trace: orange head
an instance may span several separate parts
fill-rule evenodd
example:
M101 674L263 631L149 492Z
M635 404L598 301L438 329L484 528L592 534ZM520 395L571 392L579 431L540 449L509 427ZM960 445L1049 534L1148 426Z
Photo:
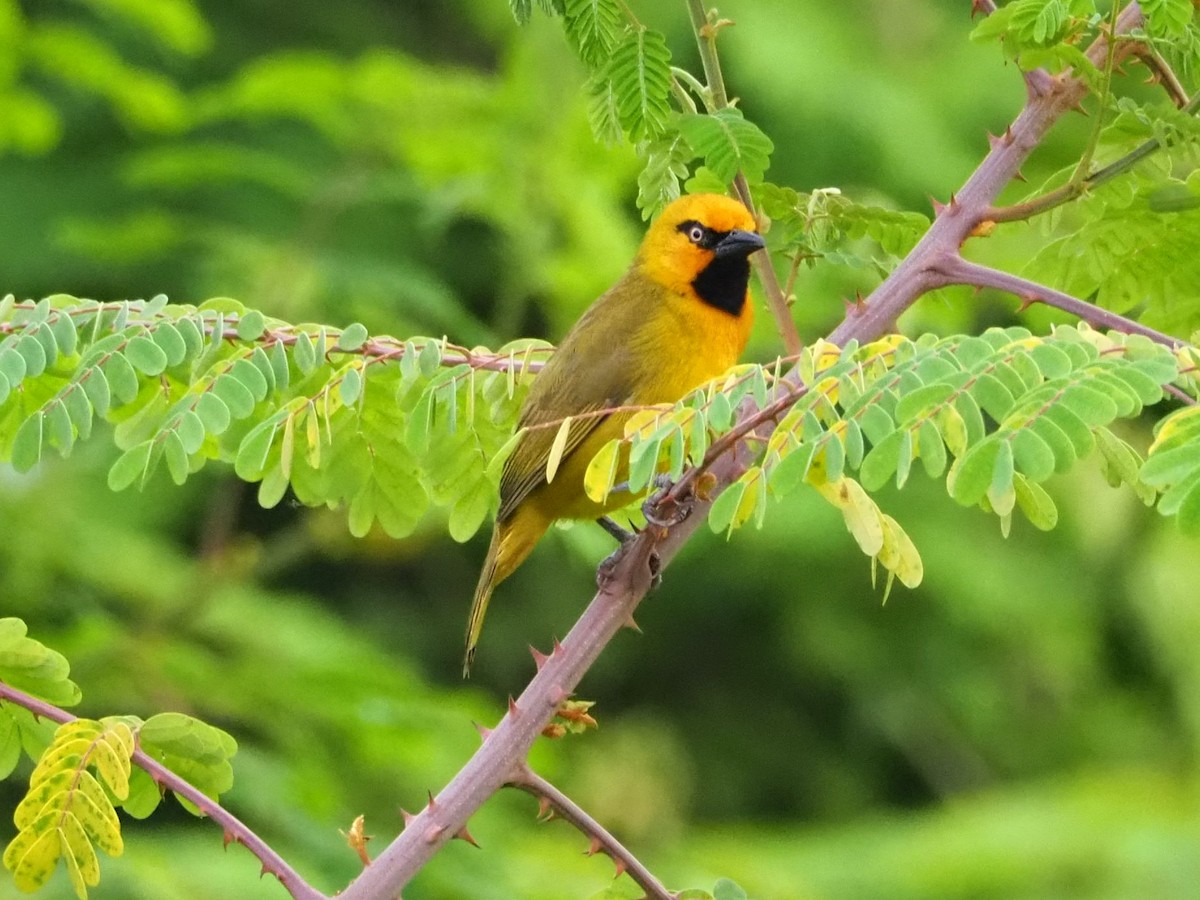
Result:
M675 293L696 298L710 306L739 317L745 304L749 272L748 256L765 245L757 231L754 219L741 203L723 195L697 194L681 197L667 206L649 229L638 253L637 265L647 277Z

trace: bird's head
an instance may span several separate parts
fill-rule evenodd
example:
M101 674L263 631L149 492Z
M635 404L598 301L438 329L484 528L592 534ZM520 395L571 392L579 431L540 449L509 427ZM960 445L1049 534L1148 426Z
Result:
M754 219L741 203L726 196L711 194L695 194L681 197L667 206L649 229L638 255L638 266L650 279L679 294L694 296L700 301L735 316L740 316L744 307L749 276L749 255L765 246L762 237L757 233Z

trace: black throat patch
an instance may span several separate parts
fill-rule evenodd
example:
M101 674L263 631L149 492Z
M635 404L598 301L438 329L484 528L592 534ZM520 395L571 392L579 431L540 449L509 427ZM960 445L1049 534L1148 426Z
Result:
M699 274L692 282L692 286L698 296L707 304L736 317L740 316L745 303L750 271L750 264L748 258L739 254L725 257L715 257Z

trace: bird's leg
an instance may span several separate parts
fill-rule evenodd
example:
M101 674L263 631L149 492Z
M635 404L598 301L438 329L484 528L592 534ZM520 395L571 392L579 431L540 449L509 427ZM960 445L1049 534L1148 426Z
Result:
M623 527L609 516L601 516L595 520L604 530L622 545L637 536L637 532Z
M599 564L597 572L597 585L604 589L612 579L612 572L624 551L628 542L637 537L640 532L624 528L607 515L596 519L597 523L619 542L619 546ZM651 589L657 588L661 584L660 563L657 551L652 551L648 561L652 578Z

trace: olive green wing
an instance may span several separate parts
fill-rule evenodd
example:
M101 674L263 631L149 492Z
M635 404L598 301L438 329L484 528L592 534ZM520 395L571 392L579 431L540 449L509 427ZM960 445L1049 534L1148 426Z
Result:
M562 420L572 417L561 457L564 461L610 414L602 411L628 404L632 391L629 348L608 334L589 327L604 322L603 311L611 295L605 295L579 322L536 378L521 410L518 426L527 430L504 465L500 483L499 521L505 521L530 493L547 483L546 469ZM545 423L547 427L531 427Z

